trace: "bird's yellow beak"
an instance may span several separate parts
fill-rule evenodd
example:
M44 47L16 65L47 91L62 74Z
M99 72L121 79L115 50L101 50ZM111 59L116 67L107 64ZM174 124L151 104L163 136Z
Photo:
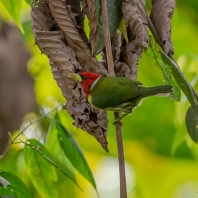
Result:
M82 82L82 79L80 75L76 73L71 73L70 75L79 82Z

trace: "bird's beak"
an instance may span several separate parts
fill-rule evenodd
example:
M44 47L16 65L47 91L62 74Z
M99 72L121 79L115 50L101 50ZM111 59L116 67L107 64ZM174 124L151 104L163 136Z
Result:
M70 75L79 82L82 82L82 80L81 76L76 73L71 73Z

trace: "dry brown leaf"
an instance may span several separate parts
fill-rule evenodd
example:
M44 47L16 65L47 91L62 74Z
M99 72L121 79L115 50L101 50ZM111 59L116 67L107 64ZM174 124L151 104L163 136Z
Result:
M123 57L125 62L129 65L130 69L130 73L129 78L133 79L134 80L138 79L137 78L138 62L139 58L140 58L143 51L143 49L142 48L136 49L136 44L135 40L134 40L130 42L125 46L124 47L122 51L122 55Z
M92 48L92 54L93 54L96 47L98 41L97 26L98 21L97 19L96 8L96 4L95 0L84 0L82 1L83 3L83 7L84 11L87 16L89 20L90 34L90 41Z
M114 67L116 76L121 76L130 78L131 77L130 73L131 75L131 71L128 65L124 62L122 62L115 60L114 63Z
M135 40L135 45L138 50L139 47L144 48L148 48L149 39L148 30L147 16L145 6L145 0L125 0L127 1L123 2L122 7L123 15L128 25L129 32L128 37L129 35L129 41L134 40Z
M66 40L72 48L76 54L77 59L81 65L86 66L86 70L87 70L99 73L103 75L108 75L107 71L99 61L94 57L92 57L91 52L89 48L85 42L84 42L73 22L68 12L68 10L65 3L65 0L49 0L49 6L52 14L56 22L61 29L64 33Z
M121 34L120 30L117 29L114 35L111 40L112 50L113 57L114 63L114 68L116 76L119 76L130 77L130 74L131 72L129 67L130 66L123 62L120 62L121 45L122 44L121 39Z
M66 3L68 6L67 5L68 11L69 13L72 18L72 20L76 26L77 29L80 35L86 44L87 42L88 44L88 39L84 30L84 15L82 11L81 13L81 7L80 0L67 0Z
M55 24L53 18L50 13L48 5L48 1L43 1L45 2L39 4L38 7L32 7L31 13L33 30L36 41L42 52L48 56L50 60L50 64L52 68L53 75L58 85L61 89L64 96L67 100L66 108L72 117L73 117L75 126L79 127L88 132L96 138L100 143L103 148L108 152L106 136L107 127L108 120L105 111L93 109L87 101L85 95L80 86L70 75L71 72L75 72L77 70L82 70L82 66L78 62L76 59L76 55L72 48L65 43L65 35L61 29ZM58 5L56 11L61 13L64 19L64 15L62 12L62 7L59 11L59 6ZM73 37L78 41L80 37L76 32ZM81 38L80 43L84 42ZM72 23L70 18L70 20L68 24ZM70 30L73 30L73 25ZM63 25L64 29L66 27ZM56 30L53 29L56 27ZM77 44L77 48L79 47ZM52 5L55 6L55 4Z
M165 1L159 0L153 0L152 3L152 7L150 17L152 22L156 29L162 41L163 45L163 49L166 54L173 54L174 52L172 45L171 38L171 26L170 21L172 17L176 3L176 1L174 0L169 0Z
M107 123L108 125L106 114L105 112L101 110L97 110L92 107L91 107L89 103L87 103L86 97L80 85L75 83L73 89L69 89L68 86L65 86L65 79L68 79L67 74L66 68L62 68L58 67L55 63L51 63L53 75L57 82L57 83L61 89L62 90L66 93L67 93L65 96L67 100L67 103L65 108L70 114L74 120L74 125L88 132L96 138L99 143L100 143L104 150L108 152L106 136L107 136L106 132L108 128Z
M118 60L120 59L121 45L121 34L120 30L117 29L114 35L111 40L111 44L112 50L113 60Z
M141 56L143 49L148 48L149 39L148 30L147 16L145 6L145 0L139 0L141 1L133 0L126 0L122 5L123 15L125 19L128 26L128 31L129 43L123 47L122 52L122 56L126 64L128 64L130 69L130 73L128 75L130 79L137 80L138 61Z

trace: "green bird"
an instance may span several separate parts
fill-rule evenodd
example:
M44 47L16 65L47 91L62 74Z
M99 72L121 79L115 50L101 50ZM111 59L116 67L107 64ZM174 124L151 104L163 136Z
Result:
M142 85L142 83L130 79L125 77L105 77L97 73L87 72L83 72L79 74L75 73L71 73L71 76L78 81L81 85L89 103L95 108L98 109L108 110L116 112L121 112L125 113L117 120L113 122L115 123L121 120L120 119L129 114L132 113L133 109L139 105L144 98L151 96L168 96L170 92L172 92L172 85L164 85L152 87L147 87Z

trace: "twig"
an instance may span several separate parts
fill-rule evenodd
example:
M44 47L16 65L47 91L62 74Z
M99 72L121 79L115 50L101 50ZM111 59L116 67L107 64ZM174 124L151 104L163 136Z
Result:
M102 14L103 24L104 38L105 42L106 52L108 67L108 71L110 76L115 76L113 60L112 53L112 51L110 39L109 27L108 20L108 13L107 4L107 0L102 0Z
M117 144L118 150L119 166L120 182L120 198L127 198L126 180L125 169L124 153L122 137L121 124L122 123L116 123L116 132ZM114 118L115 120L119 119L119 113L114 113Z
M34 124L38 122L42 119L46 117L48 116L46 115L48 115L54 111L58 109L58 107L62 106L60 105L58 105L58 106L44 115L38 118L37 120L33 121L31 121L28 117L28 119L30 122L20 133L16 135L14 139L11 139L11 141L9 145L8 145L6 149L2 155L0 155L0 160L3 158L13 144L16 143L15 141L19 136L25 132L25 130L33 124ZM11 138L11 137L9 134L10 138Z
M121 123L116 123L116 133L118 152L119 163L120 181L120 198L127 198L126 182L125 169L124 155L123 146L122 136L121 127ZM108 71L110 76L115 76L113 61L111 44L110 39L109 26L108 21L108 17L107 0L103 0L101 1L102 5L102 11L103 27L104 35L106 50L107 59L108 67ZM114 112L114 119L117 120L119 119L119 113Z

